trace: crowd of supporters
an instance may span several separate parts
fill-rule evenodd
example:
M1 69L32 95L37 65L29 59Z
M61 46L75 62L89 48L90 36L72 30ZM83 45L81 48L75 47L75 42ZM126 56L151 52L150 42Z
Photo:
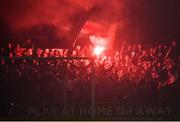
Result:
M13 44L9 43L6 48L1 48L0 57L1 55L1 65L0 63L1 71L1 81L8 81L15 85L14 89L20 86L25 90L34 91L39 89L46 88L47 94L51 93L47 91L53 91L60 94L64 93L63 88L66 87L68 94L72 96L68 98L75 102L77 98L73 97L77 95L81 96L81 102L85 96L85 100L89 100L90 96L91 86L91 81L94 79L97 91L99 90L97 99L102 99L108 96L115 100L121 96L121 100L127 98L126 90L131 91L130 87L131 88L142 86L145 88L151 88L157 90L162 88L168 86L172 85L178 82L179 66L180 57L176 54L175 50L177 47L175 40L172 43L168 45L157 42L150 47L145 47L141 44L133 45L127 44L123 44L119 50L113 50L102 53L102 55L98 56L91 54L92 50L91 48L83 48L78 46L74 49L70 55L72 57L92 57L87 59L60 59L60 57L68 57L69 49L46 49L34 48L33 44L29 42L27 45ZM56 57L51 59L45 57ZM20 89L20 94L24 93ZM52 93L50 96L57 95ZM40 57L44 57L44 59L40 59ZM89 96L83 94L88 94L89 92ZM4 58L8 56L10 58ZM62 92L57 92L60 90ZM53 97L57 99L57 97ZM21 57L23 58L16 58Z

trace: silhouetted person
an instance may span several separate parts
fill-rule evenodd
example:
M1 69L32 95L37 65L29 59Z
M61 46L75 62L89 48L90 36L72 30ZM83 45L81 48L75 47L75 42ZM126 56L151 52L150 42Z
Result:
M5 49L5 56L7 56L12 57L13 55L13 48L11 43L8 43L7 47Z
M31 39L29 38L28 38L23 45L23 47L29 49L33 49L34 47L34 45Z

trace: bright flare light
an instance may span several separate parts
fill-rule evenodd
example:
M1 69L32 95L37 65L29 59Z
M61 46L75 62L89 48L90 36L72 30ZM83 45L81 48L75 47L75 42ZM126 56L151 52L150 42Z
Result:
M94 48L93 53L94 54L99 56L105 49L105 48L101 46L98 46Z

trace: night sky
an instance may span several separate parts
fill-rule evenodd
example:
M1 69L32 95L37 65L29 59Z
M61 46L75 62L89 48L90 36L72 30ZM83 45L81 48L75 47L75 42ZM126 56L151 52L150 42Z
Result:
M1 46L5 44L9 41L15 40L22 41L28 38L32 38L36 45L42 47L61 47L66 45L72 45L73 40L77 35L81 28L83 24L86 20L90 20L96 22L100 24L103 23L109 25L114 22L119 23L118 29L116 33L116 41L127 40L131 41L150 42L154 40L166 41L169 40L174 40L178 41L180 38L180 4L179 0L0 0L0 44Z

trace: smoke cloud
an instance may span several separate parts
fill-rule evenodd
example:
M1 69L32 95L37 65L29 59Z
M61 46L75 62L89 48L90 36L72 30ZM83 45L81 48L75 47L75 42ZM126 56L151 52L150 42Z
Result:
M179 7L176 0L168 2L166 2L170 0L159 0L159 2L151 2L151 0L0 0L0 22L1 30L0 28L1 35L0 33L1 43L3 40L14 39L23 40L24 38L31 37L35 39L38 45L42 45L45 47L50 46L71 45L72 41L79 31L85 21L87 20L96 22L106 26L111 26L111 23L118 22L118 35L117 33L119 39L146 39L150 37L154 39L159 38L155 33L150 33L150 31L155 30L159 32L166 29L159 29L165 25L170 25L166 28L172 30L172 28L177 27L176 25L178 21L176 17L177 17L177 12ZM171 35L176 36L175 34L169 31L162 31L166 34L159 34L162 36L169 34L171 39ZM163 19L167 17L171 17L171 19L165 20ZM142 35L137 35L142 32ZM162 13L166 11L166 14ZM155 20L151 19L155 17ZM162 24L158 24L162 21ZM134 29L137 27L138 25L138 29ZM151 30L149 31L143 31L145 30ZM175 23L171 25L170 23Z

